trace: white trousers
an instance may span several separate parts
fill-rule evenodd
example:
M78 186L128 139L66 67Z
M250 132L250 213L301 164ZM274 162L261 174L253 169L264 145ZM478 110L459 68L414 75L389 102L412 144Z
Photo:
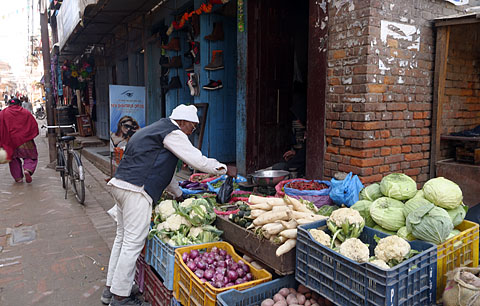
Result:
M140 193L122 189L112 186L112 193L117 205L117 228L115 240L112 249L109 262L106 285L111 287L110 291L114 294L119 296L126 297L130 295L134 278L136 265L136 261L144 246L146 238L148 234L152 211L151 204L147 198Z

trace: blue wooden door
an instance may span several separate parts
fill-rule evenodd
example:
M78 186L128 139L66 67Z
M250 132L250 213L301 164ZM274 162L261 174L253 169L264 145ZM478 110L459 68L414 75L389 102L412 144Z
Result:
M96 116L97 120L95 124L96 124L96 134L99 139L109 140L109 101L108 86L111 79L110 67L102 66L97 66L96 69L95 85L96 95Z

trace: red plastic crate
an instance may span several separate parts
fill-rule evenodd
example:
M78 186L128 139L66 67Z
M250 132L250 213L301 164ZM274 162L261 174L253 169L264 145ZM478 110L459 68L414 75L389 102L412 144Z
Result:
M152 306L170 306L171 300L173 296L173 291L168 290L163 284L163 282L156 272L148 265L146 265L145 273L144 292L144 297L146 301L151 303Z
M136 263L135 278L135 282L139 287L140 292L142 293L144 292L144 288L145 272L147 265L145 261L144 256L142 253L138 258Z

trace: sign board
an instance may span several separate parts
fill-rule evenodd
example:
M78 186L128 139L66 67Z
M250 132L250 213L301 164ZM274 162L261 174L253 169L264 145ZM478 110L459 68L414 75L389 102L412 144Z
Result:
M110 117L110 145L111 151L115 151L115 148L124 149L131 135L137 130L145 126L145 87L137 86L109 85Z

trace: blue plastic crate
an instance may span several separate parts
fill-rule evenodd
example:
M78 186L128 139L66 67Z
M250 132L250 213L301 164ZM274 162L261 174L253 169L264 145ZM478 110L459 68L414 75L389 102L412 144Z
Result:
M181 306L183 305L179 302L173 297L172 296L171 302L171 306Z
M281 278L265 283L256 286L242 291L240 291L233 289L222 293L217 296L217 305L224 306L253 306L260 305L262 301L266 299L271 298L281 289L285 287L290 287L297 288L297 283L295 279L294 274L286 277Z
M214 184L221 180L224 181L226 180L227 176L228 175L224 175L220 177L207 183L208 188L210 192L218 193L220 189L220 187L216 188L212 185ZM246 178L240 175L236 175L238 176L234 179L234 182L238 183L242 182L246 182L247 180ZM238 190L240 189L236 189L234 190Z
M296 250L296 271L295 276L297 281L339 305L386 305L391 306L414 305L431 305L435 303L436 291L437 256L437 246L423 241L415 241L409 242L412 248L421 253L388 270L383 269L369 263L358 263L322 245L314 239L307 230L326 226L326 219L298 227ZM388 235L365 226L360 238L364 243L369 244L370 254L373 255L376 244L374 236L382 238ZM329 232L327 228L323 230Z

